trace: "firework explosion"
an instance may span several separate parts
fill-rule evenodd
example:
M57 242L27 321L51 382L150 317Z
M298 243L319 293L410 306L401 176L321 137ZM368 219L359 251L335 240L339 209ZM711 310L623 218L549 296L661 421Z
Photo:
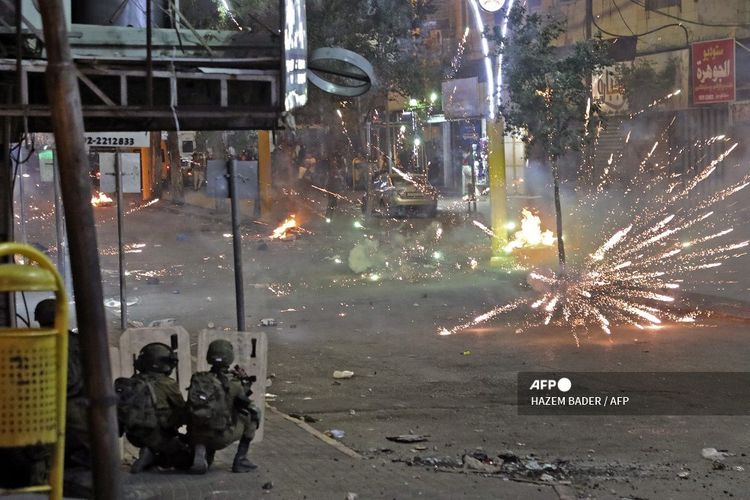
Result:
M609 335L613 325L623 324L644 328L656 328L664 322L692 322L702 312L679 298L678 292L701 283L722 283L716 279L702 280L701 271L722 267L730 260L746 255L750 240L732 240L735 225L741 215L731 210L732 197L750 185L750 175L744 175L738 182L727 184L719 181L717 172L731 167L726 160L738 145L722 135L696 142L693 149L703 156L686 172L677 172L679 163L688 148L672 149L661 146L666 132L675 124L673 119L662 135L641 160L634 176L632 168L623 176L627 163L621 153L618 158L610 157L607 166L599 176L593 176L591 165L583 165L579 173L594 181L588 188L579 190L572 217L596 234L594 241L604 242L590 250L579 248L579 258L560 271L534 270L526 278L536 295L497 307L459 326L439 330L439 335L449 335L474 326L511 311L524 310L529 312L518 331L540 325L557 324L571 329L577 341L578 333L599 330ZM628 178L627 185L617 189L614 179ZM610 214L598 221L594 219L600 213ZM709 152L716 149L720 151L712 158ZM623 149L631 139L628 133Z

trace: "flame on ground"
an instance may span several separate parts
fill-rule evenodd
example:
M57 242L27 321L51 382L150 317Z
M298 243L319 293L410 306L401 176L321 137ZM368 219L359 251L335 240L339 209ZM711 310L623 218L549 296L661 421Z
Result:
M91 206L98 207L107 205L111 204L115 201L103 192L95 191L91 199Z
M553 246L556 240L553 233L549 230L541 230L541 219L532 213L529 209L525 208L522 211L521 229L514 234L513 238L503 249L509 253L518 248L528 247Z
M294 213L283 222L275 229L269 239L283 239L288 237L291 229L299 227L298 226Z

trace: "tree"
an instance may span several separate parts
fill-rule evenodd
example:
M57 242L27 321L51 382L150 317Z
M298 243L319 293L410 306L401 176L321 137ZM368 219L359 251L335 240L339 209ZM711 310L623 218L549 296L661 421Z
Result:
M599 107L594 101L589 104L591 86L587 84L591 74L610 64L606 45L599 39L586 40L564 48L557 47L553 44L565 30L565 22L546 16L527 14L523 6L515 5L508 14L508 34L504 38L497 27L491 35L503 57L503 78L506 94L501 102L500 111L505 119L507 129L521 137L529 150L537 145L551 165L553 181L559 263L563 273L565 265L562 216L559 189L560 182L559 159L571 151L579 151L593 134L588 134L588 130L600 120Z
M621 85L630 110L634 112L644 109L652 103L668 94L673 90L677 68L677 60L671 57L661 71L657 71L649 61L641 60L631 65L627 64L618 64L616 75L618 80Z

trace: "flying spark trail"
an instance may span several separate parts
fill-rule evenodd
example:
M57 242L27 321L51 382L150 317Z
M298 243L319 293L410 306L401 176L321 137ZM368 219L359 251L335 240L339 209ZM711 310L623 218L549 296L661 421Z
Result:
M747 255L750 248L750 239L731 240L737 227L745 224L746 214L735 208L737 195L750 185L750 174L743 173L737 182L721 184L727 170L738 167L726 161L739 145L722 135L695 142L688 168L680 167L680 162L687 162L687 148L670 148L663 135L644 152L642 159L624 159L629 155L611 154L606 169L592 176L582 170L593 167L584 161L579 168L579 178L592 180L593 184L580 193L574 212L581 227L593 231L596 236L581 244L580 252L571 256L563 273L536 269L526 277L535 294L505 305L500 305L464 324L439 330L441 335L454 334L514 310L526 312L518 331L541 325L552 324L569 328L578 342L578 333L599 330L610 336L615 325L632 325L638 328L658 328L668 322L694 322L704 312L675 293L681 290L690 291L701 285L733 282L717 278L717 273L736 272L728 262ZM724 148L717 155L708 157L708 146ZM610 186L611 178L627 179L623 186ZM492 236L491 230L477 221L472 221L478 228ZM622 146L624 150L631 138L629 132ZM585 252L585 247L598 241L591 251Z

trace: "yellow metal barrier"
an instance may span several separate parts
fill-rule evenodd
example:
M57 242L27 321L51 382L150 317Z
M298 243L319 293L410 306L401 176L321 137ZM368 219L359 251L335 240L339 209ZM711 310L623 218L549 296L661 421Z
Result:
M54 328L0 328L0 448L11 448L38 445L54 445L49 474L48 484L31 486L13 490L0 490L0 494L42 492L49 492L49 498L61 500L63 484L65 414L67 379L67 359L68 325L67 300L62 279L52 263L45 255L30 246L16 243L0 243L0 257L19 255L26 257L32 264L0 264L0 292L51 291L55 293L57 305Z

